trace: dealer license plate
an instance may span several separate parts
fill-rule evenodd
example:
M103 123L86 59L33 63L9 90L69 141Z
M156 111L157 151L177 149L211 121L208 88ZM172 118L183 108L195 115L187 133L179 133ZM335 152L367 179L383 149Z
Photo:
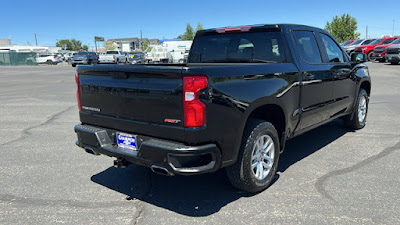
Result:
M117 133L117 143L119 147L125 148L131 150L137 150L136 136L124 133Z

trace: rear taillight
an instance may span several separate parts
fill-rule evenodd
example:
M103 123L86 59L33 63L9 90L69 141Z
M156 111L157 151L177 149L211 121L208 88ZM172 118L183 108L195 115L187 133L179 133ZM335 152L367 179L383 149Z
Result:
M52 57L55 59L56 59L56 56Z
M75 79L77 86L77 101L79 110L82 110L81 100L80 95L79 80L79 73L76 73L75 75Z
M115 55L113 55L113 59L115 59Z
M197 77L183 77L183 94L184 100L183 104L184 112L184 126L193 128L194 127L199 127L205 125L205 105L199 99L199 92L204 89L208 86L208 78L204 76Z

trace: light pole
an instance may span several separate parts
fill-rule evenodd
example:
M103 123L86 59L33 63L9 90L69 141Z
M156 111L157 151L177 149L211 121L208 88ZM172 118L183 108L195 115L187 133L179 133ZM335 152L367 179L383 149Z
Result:
M394 26L395 20L393 20L393 24L392 33L392 37L394 37Z

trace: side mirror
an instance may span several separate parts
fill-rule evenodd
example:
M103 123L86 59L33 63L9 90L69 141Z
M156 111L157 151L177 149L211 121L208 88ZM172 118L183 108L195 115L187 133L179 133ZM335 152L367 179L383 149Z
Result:
M365 53L361 53L355 52L356 53L352 53L351 56L351 61L354 63L362 63L367 61L367 57Z

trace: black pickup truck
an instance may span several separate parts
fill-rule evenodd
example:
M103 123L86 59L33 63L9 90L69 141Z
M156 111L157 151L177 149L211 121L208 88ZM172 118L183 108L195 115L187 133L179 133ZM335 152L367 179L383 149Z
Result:
M117 158L113 164L119 168L133 163L151 168L154 172L166 175L189 175L212 172L225 167L230 181L237 188L251 192L261 191L270 184L276 172L280 154L284 148L286 140L338 118L344 119L346 125L353 129L360 129L365 127L371 83L365 54L359 53L348 56L332 36L324 30L302 25L280 24L231 27L198 31L192 45L187 64L125 65L101 65L79 66L75 77L78 89L77 93L81 124L74 126L79 140L75 143L87 152L96 155L102 154Z

